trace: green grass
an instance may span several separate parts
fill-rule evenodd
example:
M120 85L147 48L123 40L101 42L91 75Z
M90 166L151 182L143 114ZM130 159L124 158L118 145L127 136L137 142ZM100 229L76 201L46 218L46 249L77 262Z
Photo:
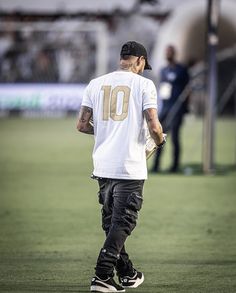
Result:
M98 252L102 245L104 237L100 225L100 207L97 202L97 183L89 178L92 169L91 154L94 138L75 132L75 119L46 120L2 119L0 123L0 292L89 292L89 285ZM201 121L188 118L182 133L184 151L182 158L183 167L191 167L193 174L187 177L183 174L169 175L164 172L159 175L150 175L149 180L145 183L144 202L137 227L127 242L127 247L135 266L145 273L145 283L134 292L151 293L206 293L236 293L236 187L235 154L235 123L231 120L220 120L217 124L216 157L216 176L207 176L199 172L201 159ZM171 148L167 143L163 164L164 169L168 167Z

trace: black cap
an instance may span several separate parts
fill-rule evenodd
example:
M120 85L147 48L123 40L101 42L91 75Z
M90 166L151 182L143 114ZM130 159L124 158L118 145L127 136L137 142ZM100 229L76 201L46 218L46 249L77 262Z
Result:
M143 56L145 59L145 65L144 69L152 70L152 68L149 64L147 58L147 52L144 46L141 44L134 41L129 41L122 46L120 54L121 57L125 55L130 55L134 56L139 57Z

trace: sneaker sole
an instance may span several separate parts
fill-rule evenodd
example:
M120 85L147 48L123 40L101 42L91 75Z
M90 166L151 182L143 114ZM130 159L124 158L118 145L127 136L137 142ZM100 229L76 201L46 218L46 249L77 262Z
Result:
M124 290L119 290L118 292L115 288L113 289L106 288L94 285L90 287L90 291L93 292L101 292L106 293L121 292L125 292L125 288Z
M143 283L144 279L144 275L142 273L142 278L137 280L134 285L130 286L123 286L122 284L122 287L127 288L136 288Z

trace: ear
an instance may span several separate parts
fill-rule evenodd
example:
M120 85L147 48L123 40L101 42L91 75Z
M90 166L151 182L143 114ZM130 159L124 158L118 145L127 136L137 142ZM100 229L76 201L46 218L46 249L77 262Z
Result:
M141 65L140 64L140 57L137 57L136 63L137 61L137 66Z
M144 58L145 57L142 56L138 57L137 62L138 67L144 59Z

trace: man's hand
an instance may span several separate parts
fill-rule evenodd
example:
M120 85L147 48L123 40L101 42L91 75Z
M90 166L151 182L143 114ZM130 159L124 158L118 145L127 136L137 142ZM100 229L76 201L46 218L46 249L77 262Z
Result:
M158 148L162 148L166 142L167 138L167 134L163 134L163 140L161 144L157 146L154 141L154 139L149 135L151 134L149 134L146 141L146 159L148 160L154 153Z

